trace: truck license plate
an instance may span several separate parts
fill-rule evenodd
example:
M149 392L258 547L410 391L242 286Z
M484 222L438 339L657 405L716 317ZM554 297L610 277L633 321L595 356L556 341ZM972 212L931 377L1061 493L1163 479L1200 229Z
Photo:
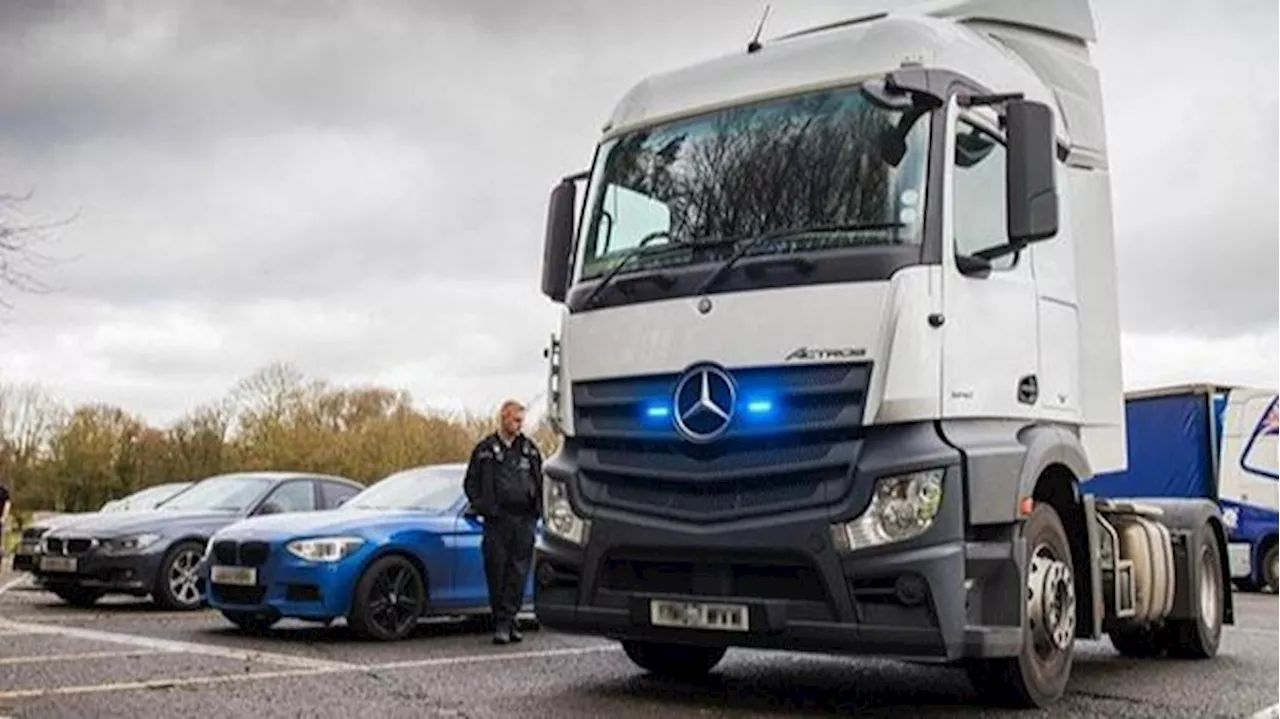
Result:
M744 632L749 630L749 609L743 605L707 604L661 600L651 600L651 623L656 626L705 629Z
M73 573L77 571L77 559L73 557L47 556L40 557L40 567L42 571L50 572Z
M240 586L254 586L256 582L256 569L251 567L213 566L211 570L211 579L213 583Z

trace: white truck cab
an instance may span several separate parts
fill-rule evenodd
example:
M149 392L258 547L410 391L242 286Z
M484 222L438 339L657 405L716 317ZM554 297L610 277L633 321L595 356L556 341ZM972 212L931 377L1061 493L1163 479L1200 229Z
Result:
M565 178L551 193L542 292L563 306L560 332L550 346L550 416L566 440L545 466L546 530L536 550L535 610L546 627L617 638L641 668L683 676L709 671L731 646L940 659L965 664L976 684L1005 702L1042 707L1062 696L1076 639L1108 633L1123 653L1211 656L1232 613L1222 519L1209 500L1094 501L1079 488L1093 473L1123 469L1126 455L1109 175L1100 88L1088 45L1096 40L1088 0L953 0L868 16L779 38L728 56L643 80L624 95L605 125L590 170Z

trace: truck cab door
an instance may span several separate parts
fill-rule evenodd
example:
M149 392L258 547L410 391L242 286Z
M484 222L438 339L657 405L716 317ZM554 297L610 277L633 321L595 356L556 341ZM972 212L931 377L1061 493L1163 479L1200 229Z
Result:
M948 166L944 176L944 206L942 272L944 310L942 388L942 417L998 416L1003 417L1030 417L1041 395L1036 283L1030 248L990 261L990 269L977 268L972 260L980 251L1007 244L1006 148L995 124L977 113L958 113L952 104L954 123L948 138Z

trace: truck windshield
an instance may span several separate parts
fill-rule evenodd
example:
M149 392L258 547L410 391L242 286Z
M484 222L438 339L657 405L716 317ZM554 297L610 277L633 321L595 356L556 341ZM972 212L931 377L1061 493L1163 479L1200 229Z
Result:
M579 242L576 273L579 281L600 278L645 241L645 251L628 260L618 275L721 261L739 242L764 235L784 235L787 241L760 243L760 253L810 253L850 247L920 244L926 171L929 114L882 109L855 87L809 93L758 104L736 107L637 131L607 140L599 150L588 199L589 216Z

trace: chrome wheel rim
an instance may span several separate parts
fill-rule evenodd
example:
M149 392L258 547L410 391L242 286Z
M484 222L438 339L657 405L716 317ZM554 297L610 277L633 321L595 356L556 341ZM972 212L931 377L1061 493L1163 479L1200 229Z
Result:
M1036 653L1043 658L1067 650L1074 636L1076 625L1076 603L1072 573L1067 563L1057 559L1054 552L1049 546L1042 544L1036 548L1028 574L1028 598L1027 613Z
M171 595L183 605L193 605L199 602L201 598L198 573L199 555L195 550L184 550L176 556L170 567L168 580L168 584Z
M1201 615L1210 630L1216 630L1219 620L1220 580L1217 573L1217 564L1208 546L1204 546L1201 551L1199 561L1200 582L1199 601Z

